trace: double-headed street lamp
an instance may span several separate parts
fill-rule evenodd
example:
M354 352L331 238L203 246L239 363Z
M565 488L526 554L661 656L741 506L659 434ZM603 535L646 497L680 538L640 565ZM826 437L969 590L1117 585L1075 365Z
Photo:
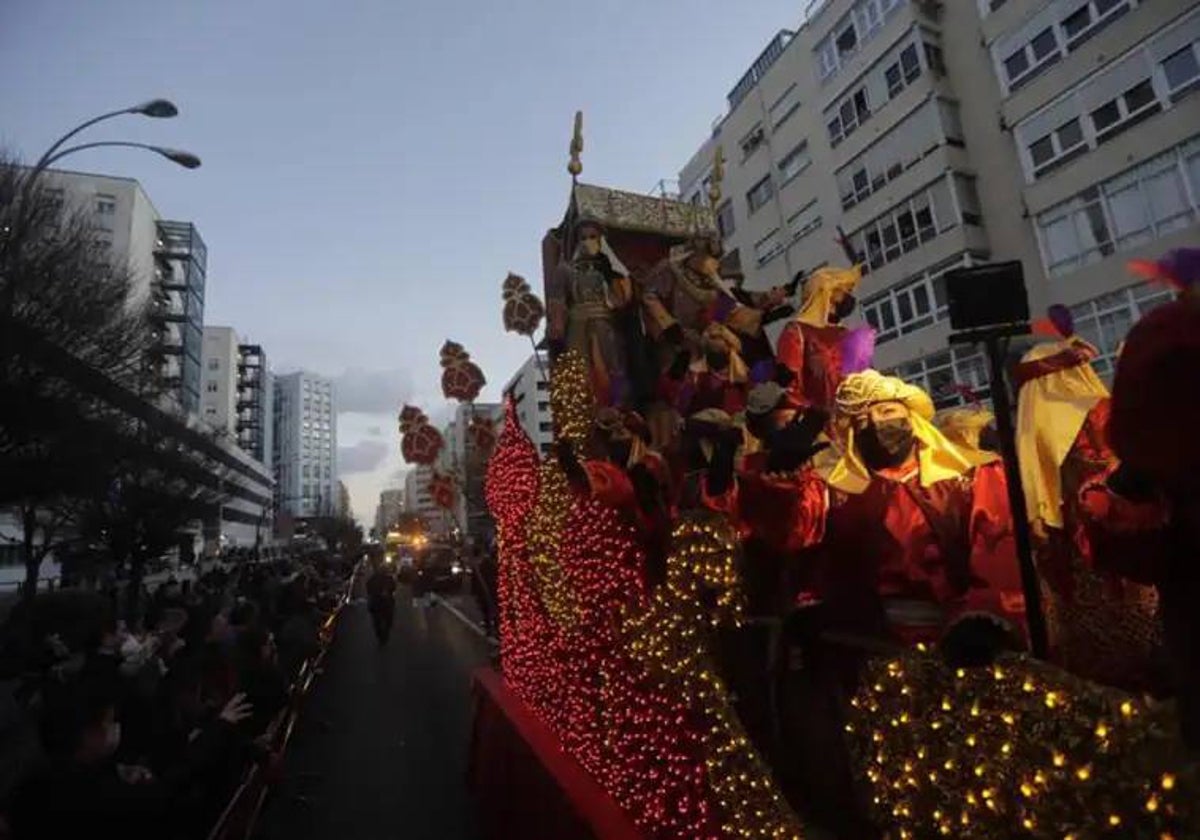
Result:
M104 141L80 144L63 149L63 144L71 138L93 125L108 119L128 114L135 114L156 118L170 118L178 115L178 109L171 101L164 99L153 99L140 104L99 115L80 124L59 138L39 159L33 168L31 175L35 177L39 173L63 157L72 153L90 148L119 146L145 149L156 153L186 168L193 169L199 167L201 162L197 156L185 151L139 143L120 141Z

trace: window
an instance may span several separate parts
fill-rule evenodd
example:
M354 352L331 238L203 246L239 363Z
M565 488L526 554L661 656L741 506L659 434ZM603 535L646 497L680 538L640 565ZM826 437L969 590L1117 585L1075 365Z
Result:
M964 221L978 224L977 210L970 211L973 199L973 182L962 176L955 175L952 182L949 177L940 178L848 237L857 252L865 256L864 272L879 268L914 250L921 244L932 240L939 234ZM954 199L951 195L951 182L957 194L958 202L963 208L961 221L956 212Z
M1061 276L1117 252L1138 247L1193 223L1200 212L1195 197L1200 186L1200 141L1198 137L1155 158L1085 190L1075 197L1040 214L1036 222L1046 269L1051 276Z
M888 18L903 5L899 0L859 0L832 28L829 34L824 37L814 49L819 78L823 83L830 81L855 54L870 40L883 30Z
M210 358L207 363L207 367L209 371L215 371L219 370L220 366L219 359L215 358Z
M832 145L836 146L844 139L854 132L871 115L866 87L860 88L842 102L832 120L827 123Z
M539 380L536 384L536 390L540 391L544 391L548 390L548 383L544 380Z
M1040 138L1029 145L1028 150L1033 166L1034 178L1039 177L1087 152L1088 147L1078 118L1072 118L1060 126L1053 132Z
M219 384L215 381L207 381L206 384L206 393L217 393L219 389Z
M770 106L769 113L772 123L772 131L777 130L800 108L801 104L799 99L797 86L793 84Z
M1173 295L1169 289L1156 284L1142 283L1083 302L1071 308L1077 334L1099 350L1099 355L1091 364L1100 376L1110 377L1115 369L1117 350L1131 326L1149 312L1172 299Z
M1175 52L1161 62L1163 73L1167 83L1168 94L1174 100L1200 85L1200 65L1197 58L1197 45L1193 43Z
M763 143L765 139L765 133L761 124L757 124L740 142L740 146L742 151L743 161L750 157Z
M1150 116L1160 111L1161 107L1157 99L1150 79L1146 79L1125 91L1122 95L1108 102L1091 112L1091 117L1095 131L1097 144L1105 142Z
M758 182L748 191L746 195L749 211L752 215L758 209L768 202L774 196L774 187L770 176L768 175Z
M1130 9L1131 5L1130 0L1091 0L1063 18L1060 25L1066 38L1068 52L1074 50Z
M887 83L889 97L895 97L904 87L901 74L901 69L898 62L889 66L885 72L885 80Z
M1014 91L1057 62L1061 55L1054 27L1047 27L1035 35L1028 43L1008 55L1003 62L1005 74L1010 92Z
M777 228L772 230L755 244L755 254L758 266L762 266L783 251L783 247L778 238L779 229Z
M987 363L984 354L973 346L961 346L948 350L944 350L899 366L889 373L925 390L933 401L936 408L941 409L963 404L965 398L960 391L960 386L966 386L976 391L986 390L990 380Z
M812 161L807 149L807 141L802 141L778 163L782 183L786 183L801 173Z
M933 44L928 42L924 42L924 48L927 65L935 76L942 76L946 75L946 70L943 53L939 46Z
M787 221L788 228L794 241L804 237L821 227L823 222L817 201L813 199L803 206L789 217Z
M116 207L116 202L114 197L105 195L98 195L96 201L96 213L103 215L111 215L115 213Z
M550 403L546 401L539 401L537 405L539 412L546 412L550 410Z
M838 56L840 61L845 61L856 49L858 45L857 33L852 19L837 33L835 40Z
M216 408L210 405L205 407L205 415L209 417L216 417Z
M900 64L904 73L905 82L911 82L919 76L921 71L917 48L914 44L910 44L902 50L900 57Z

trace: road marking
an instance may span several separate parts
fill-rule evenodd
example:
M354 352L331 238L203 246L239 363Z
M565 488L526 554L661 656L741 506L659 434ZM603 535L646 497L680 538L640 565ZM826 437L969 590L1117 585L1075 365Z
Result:
M457 618L472 631L479 636L490 643L492 642L482 627L474 622L458 608L439 595L435 593L431 596L434 603L443 607Z

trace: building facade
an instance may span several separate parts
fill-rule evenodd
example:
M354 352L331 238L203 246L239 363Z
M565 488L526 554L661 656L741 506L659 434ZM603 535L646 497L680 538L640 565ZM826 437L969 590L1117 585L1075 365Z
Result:
M543 457L550 455L553 439L553 425L548 381L544 373L550 368L545 354L541 354L540 364L538 357L531 354L505 385L502 391L503 397L514 401L517 420Z
M390 488L384 490L380 493L375 515L374 528L376 536L382 540L391 527L397 523L401 515L405 513L405 488Z
M238 445L250 455L268 466L273 465L274 439L274 385L266 354L260 345L240 342L237 347L237 415L236 430Z
M455 527L452 514L436 505L430 491L430 483L432 478L434 467L426 465L415 465L405 476L404 498L407 512L419 516L431 534L444 537L452 535Z
M203 328L202 383L200 418L220 435L232 440L237 437L238 375L238 339L232 327L207 326Z
M97 244L110 253L115 263L127 265L133 281L132 306L151 301L160 340L154 360L164 384L169 407L193 415L200 411L202 338L207 251L201 235L191 223L163 219L137 180L63 170L46 170L45 179L47 191L58 198L64 209L81 213L93 223Z
M276 478L278 511L296 518L333 515L337 503L336 488L337 415L335 394L331 380L304 371L274 377L274 470Z
M451 513L454 525L465 529L465 537L470 541L484 543L494 538L494 525L484 497L484 482L486 467L486 455L477 449L469 432L473 417L485 420L498 430L503 417L503 405L496 403L475 403L471 405L458 404L454 417L442 431L446 444L439 456L438 470L454 476L457 490L454 507Z
M988 379L983 357L974 347L948 347L949 324L943 276L948 269L991 260L1020 260L1034 313L1057 301L1073 308L1080 333L1100 347L1103 374L1130 323L1168 295L1133 281L1123 268L1128 258L1159 253L1200 235L1200 68L1200 2L1175 0L832 0L811 3L798 30L779 32L727 97L728 110L679 176L684 200L705 202L715 148L721 145L727 161L717 219L728 251L735 253L749 288L765 288L826 263L845 264L839 229L864 261L861 316L878 331L876 365L927 387L940 406L961 400L952 385L984 386Z

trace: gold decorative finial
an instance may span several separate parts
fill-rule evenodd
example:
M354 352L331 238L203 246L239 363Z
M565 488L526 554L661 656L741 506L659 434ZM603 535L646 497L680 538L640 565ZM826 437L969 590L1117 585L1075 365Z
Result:
M724 176L724 155L722 146L717 146L714 152L713 166L708 193L710 204L714 211L722 198L721 184Z
M567 168L573 179L578 177L581 173L583 168L580 156L583 150L583 116L582 111L577 111L575 115L573 136L570 145L570 161Z

